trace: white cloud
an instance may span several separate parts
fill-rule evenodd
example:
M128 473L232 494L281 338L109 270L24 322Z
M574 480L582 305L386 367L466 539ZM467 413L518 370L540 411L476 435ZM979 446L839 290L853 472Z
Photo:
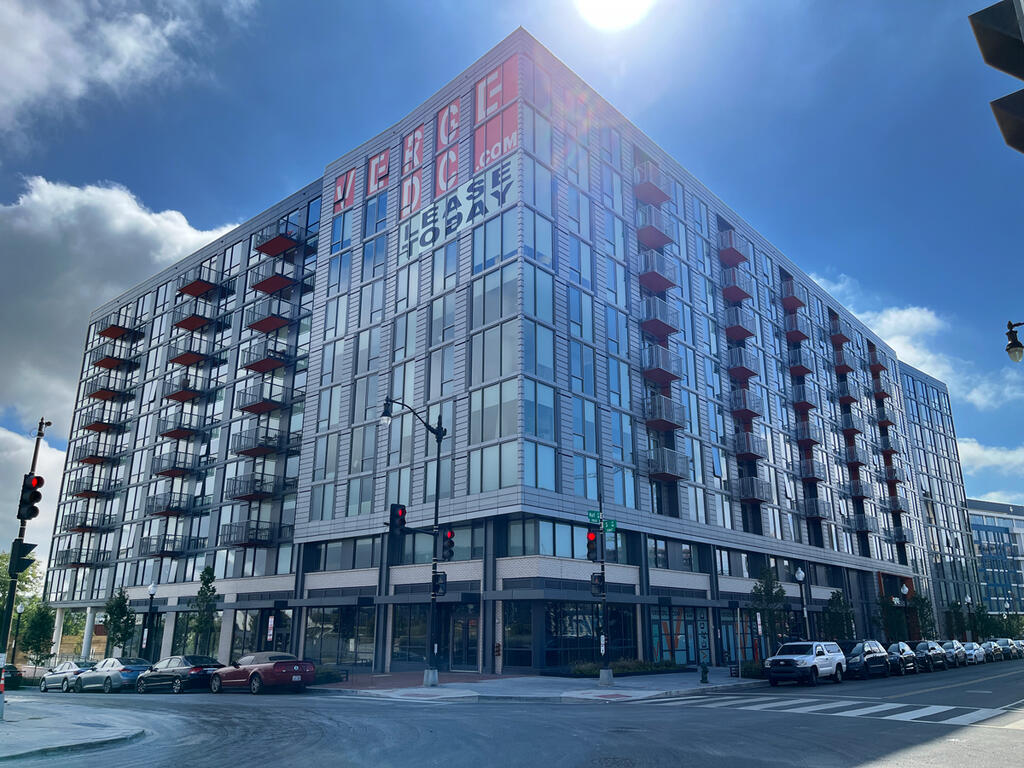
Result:
M1024 504L1024 493L1009 491L993 491L971 498L976 498L977 500L994 502L1008 504Z
M985 445L972 438L958 438L958 448L962 467L965 474L973 474L980 471L990 470L1004 475L1020 476L1024 471L1024 446L1013 448Z
M53 421L55 434L66 435L79 372L88 315L95 308L169 264L215 239L230 227L209 231L196 230L179 211L151 212L126 189L115 185L71 186L35 177L26 180L26 189L13 205L0 206L0 237L5 253L3 278L0 282L0 359L4 361L4 375L0 377L0 407L13 408L27 430L43 415Z

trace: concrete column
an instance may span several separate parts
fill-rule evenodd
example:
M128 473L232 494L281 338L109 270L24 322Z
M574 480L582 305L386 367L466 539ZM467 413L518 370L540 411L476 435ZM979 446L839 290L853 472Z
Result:
M166 658L172 654L172 649L174 630L177 612L168 612L163 614L164 620L164 626L160 650L160 658Z
M230 609L224 608L222 616L221 629L217 653L217 659L225 664L229 663L234 660L230 658L232 638L234 625L234 609Z
M51 649L51 656L55 656L59 652L60 644L62 639L63 625L65 609L60 607L55 610L55 618Z
M87 660L92 658L92 644L96 611L96 607L87 607L82 644L82 658Z

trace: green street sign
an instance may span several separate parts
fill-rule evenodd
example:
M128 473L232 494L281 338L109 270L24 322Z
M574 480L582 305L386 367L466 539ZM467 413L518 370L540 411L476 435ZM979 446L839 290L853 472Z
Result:
M600 512L597 510L588 510L588 521L591 523L596 524L600 522Z
M604 521L604 531L607 533L616 533L617 521L613 519L608 519Z

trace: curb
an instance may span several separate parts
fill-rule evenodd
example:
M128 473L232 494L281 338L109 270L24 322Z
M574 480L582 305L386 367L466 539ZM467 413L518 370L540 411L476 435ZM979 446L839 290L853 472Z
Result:
M0 762L4 762L32 757L61 754L84 751L130 742L147 735L145 730L139 730L131 733L105 739L93 739L87 742L26 750L15 754L0 755Z

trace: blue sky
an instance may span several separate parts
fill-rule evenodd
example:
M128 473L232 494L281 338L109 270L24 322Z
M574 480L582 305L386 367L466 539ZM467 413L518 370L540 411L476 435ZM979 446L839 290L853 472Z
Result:
M969 495L1024 502L1024 441L1020 434L1024 368L1013 369L1002 349L1006 319L1022 320L1020 245L1024 240L1024 157L1004 146L987 103L1022 86L983 63L966 18L988 0L863 0L857 3L657 1L645 20L624 32L601 32L586 24L569 0L499 2L293 2L184 0L171 4L118 0L99 9L69 0L9 0L0 7L0 109L0 240L8 273L0 288L7 364L0 373L0 457L7 459L2 482L25 470L31 425L43 409L55 421L48 467L57 476L86 316L94 306L319 176L327 163L404 115L521 24L768 238L865 318L910 362L950 382ZM40 353L25 360L26 341Z

